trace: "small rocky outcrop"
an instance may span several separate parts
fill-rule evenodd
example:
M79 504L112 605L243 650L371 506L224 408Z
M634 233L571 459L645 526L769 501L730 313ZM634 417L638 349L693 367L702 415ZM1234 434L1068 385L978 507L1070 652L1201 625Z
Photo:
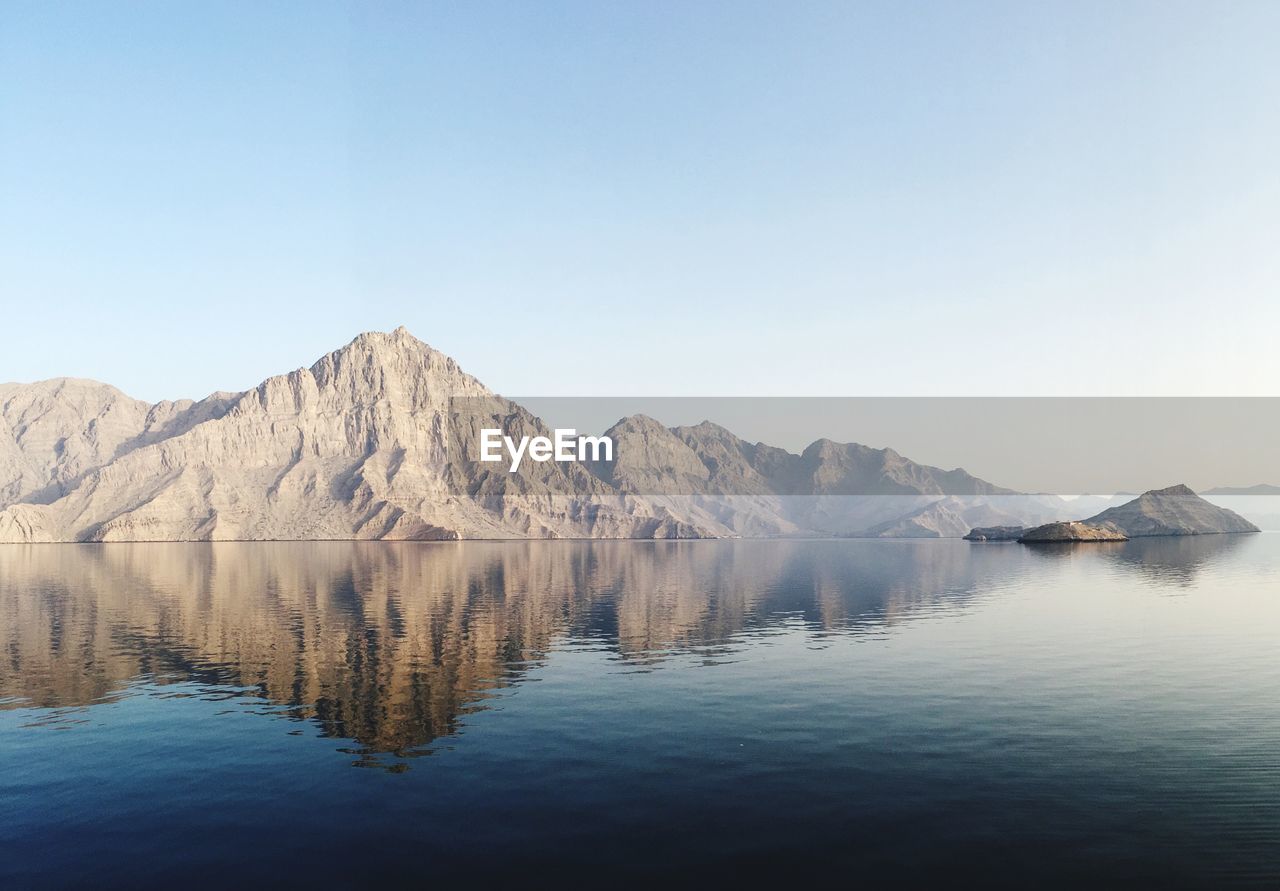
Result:
M1027 530L1022 526L994 526L992 527L979 527L971 529L963 538L969 541L985 542L990 541L1018 541Z
M1096 525L1080 522L1054 522L1027 531L1016 540L1028 544L1066 542L1092 542L1127 541L1128 537L1119 529L1109 524Z

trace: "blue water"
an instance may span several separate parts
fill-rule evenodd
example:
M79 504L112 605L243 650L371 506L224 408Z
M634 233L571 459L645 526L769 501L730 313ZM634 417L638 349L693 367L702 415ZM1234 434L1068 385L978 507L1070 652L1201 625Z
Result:
M108 545L3 546L0 558L0 888L428 884L440 881L693 884L763 877L902 883L1280 885L1280 534L1048 548L942 541Z

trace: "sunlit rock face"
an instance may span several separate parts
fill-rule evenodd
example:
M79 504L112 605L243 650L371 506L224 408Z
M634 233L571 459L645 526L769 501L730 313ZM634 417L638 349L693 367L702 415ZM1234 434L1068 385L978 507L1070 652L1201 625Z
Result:
M449 414L453 399L488 400L492 417L509 428L543 433L541 421L496 396L447 357L398 328L394 333L366 333L308 368L271 378L244 394L217 394L199 403L165 403L150 407L104 386L82 382L57 382L9 388L0 456L7 510L0 512L0 541L140 541L317 539L440 539L526 537L697 537L722 531L697 526L663 508L625 500L581 466L543 465L517 477L450 460L450 450L481 417L473 410L462 420Z
M524 462L517 473L478 459L483 430L498 428L518 442L553 433L537 416L489 390L454 361L401 329L365 334L308 367L268 379L245 393L215 393L205 399L147 405L102 384L68 379L0 387L0 542L73 542L268 540L440 540L530 538L683 538L847 536L909 538L962 537L972 526L1031 525L1062 519L1071 508L1060 498L1013 493L957 469L945 470L913 462L891 449L819 440L799 454L744 440L712 422L671 429L641 414L622 419L605 433L614 444L612 461Z
M82 708L130 694L133 685L186 685L183 694L258 698L285 719L312 722L327 736L356 740L370 752L411 752L457 731L460 721L502 689L518 683L563 640L592 640L628 663L651 666L682 653L724 657L742 634L769 634L778 623L802 621L816 630L876 633L934 607L940 598L962 603L1002 566L995 560L972 557L960 543L922 542L886 550L869 541L850 548L832 542L482 542L478 543L143 543L79 547L12 546L0 556L0 708Z

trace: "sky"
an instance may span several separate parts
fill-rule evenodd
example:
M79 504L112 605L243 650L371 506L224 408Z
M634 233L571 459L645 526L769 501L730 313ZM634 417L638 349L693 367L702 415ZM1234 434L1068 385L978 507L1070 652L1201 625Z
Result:
M42 3L13 0L0 9L0 380L28 381L63 375L107 380L140 399L199 397L309 364L362 331L406 327L501 393L537 395L1280 395L1280 5L1273 2L583 3Z

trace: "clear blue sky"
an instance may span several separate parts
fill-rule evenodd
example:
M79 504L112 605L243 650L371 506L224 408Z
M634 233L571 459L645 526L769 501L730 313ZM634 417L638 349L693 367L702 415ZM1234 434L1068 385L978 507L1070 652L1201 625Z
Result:
M54 3L10 1L0 5L0 381L71 375L109 380L139 398L198 397L307 364L360 331L405 325L497 389L511 394L1278 394L1280 371L1280 2L851 3Z

